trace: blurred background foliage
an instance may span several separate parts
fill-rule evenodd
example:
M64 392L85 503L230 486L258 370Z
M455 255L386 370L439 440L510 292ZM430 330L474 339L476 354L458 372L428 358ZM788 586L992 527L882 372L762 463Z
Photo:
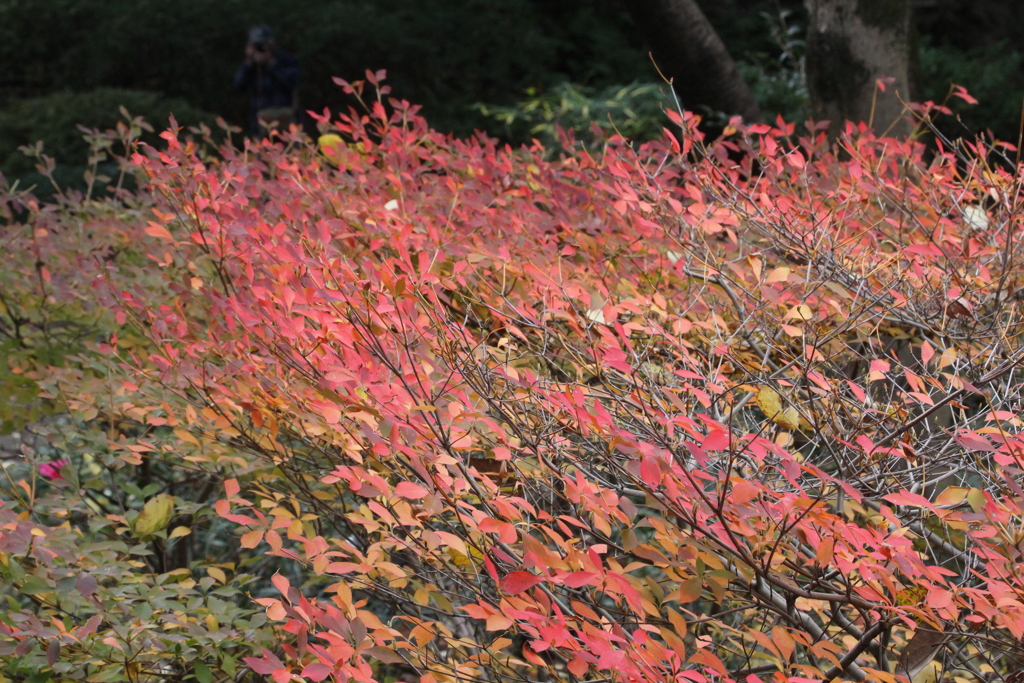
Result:
M661 106L662 93L644 41L619 0L426 0L414 4L397 0L310 0L300 3L277 0L182 0L171 5L157 0L12 0L0 5L0 160L0 171L15 178L32 173L32 164L20 159L16 148L39 140L59 164L81 164L82 145L72 122L102 129L117 117L117 104L161 127L172 112L181 123L209 122L218 115L238 126L246 121L247 96L231 90L231 77L239 64L247 26L265 21L276 29L281 47L302 59L301 103L314 111L348 105L330 77L360 78L366 69L387 69L393 95L421 105L435 128L464 135L481 128L510 142L553 141L555 126L593 121L607 128L609 115L619 129L645 138L661 129L652 114ZM950 134L991 129L999 138L1016 140L1024 83L1018 46L1024 43L1024 9L1007 0L928 0L915 8L921 48L917 99L944 100L951 81L966 85L982 104L963 111L963 126ZM801 121L808 117L802 58L806 15L801 0L699 0L701 6L738 63L767 117Z
M194 107L181 97L166 97L157 92L101 87L81 92L63 90L38 97L10 100L0 111L0 171L11 178L20 178L25 185L38 187L47 196L50 188L44 177L36 168L37 162L21 148L43 142L42 150L60 162L52 173L61 186L72 186L80 183L89 158L90 144L82 128L104 131L115 128L119 121L124 123L123 109L152 123L140 139L150 144L156 144L158 132L166 127L171 116L182 126L215 125L217 116ZM101 165L101 170L111 172L115 168L108 163Z

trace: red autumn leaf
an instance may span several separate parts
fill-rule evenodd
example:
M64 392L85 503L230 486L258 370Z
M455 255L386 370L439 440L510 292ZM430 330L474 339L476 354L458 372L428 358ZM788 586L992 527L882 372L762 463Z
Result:
M702 450L711 451L725 450L729 448L730 440L729 434L722 430L711 430L701 443Z
M325 679L334 672L334 667L318 662L313 662L304 667L300 675L316 683Z
M578 572L574 572L563 579L562 583L571 588L578 588L590 584L594 578L598 577L597 573L580 571Z
M661 472L657 462L653 457L646 457L642 459L640 467L641 476L645 483L653 487L657 487L660 483Z
M173 241L173 236L166 228L158 223L151 222L144 228L145 234L167 241Z
M568 662L567 667L572 674L581 679L587 672L590 666L588 662L578 655Z
M509 574L503 578L500 585L503 590L509 594L516 595L524 592L544 580L542 577L523 571L517 571Z
M600 655L597 665L597 668L601 670L608 670L617 668L624 659L626 654L625 651L616 649L607 651Z
M279 670L284 669L283 663L271 652L263 648L261 658L244 658L243 660L251 669L257 673L265 675L270 675Z

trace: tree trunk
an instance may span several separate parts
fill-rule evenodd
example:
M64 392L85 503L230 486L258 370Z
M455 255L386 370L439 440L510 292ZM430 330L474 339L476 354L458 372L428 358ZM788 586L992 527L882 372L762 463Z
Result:
M878 134L905 135L913 129L900 100L909 102L911 97L912 37L910 0L810 0L806 65L808 82L815 119L830 121L832 134L838 133L846 120L867 122ZM882 92L875 86L879 78L895 78Z
M672 80L674 89L687 110L702 105L730 115L741 115L747 122L762 120L762 114L747 85L721 39L694 0L628 0L625 4L638 27L651 46L656 63L663 74Z

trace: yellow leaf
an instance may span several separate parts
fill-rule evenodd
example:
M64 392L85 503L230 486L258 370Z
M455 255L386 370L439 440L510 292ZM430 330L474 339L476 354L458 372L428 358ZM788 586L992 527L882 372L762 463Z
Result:
M909 606L918 605L923 602L927 595L927 591L924 587L918 586L912 586L896 593L895 600L897 606Z
M762 263L760 259L756 257L752 256L748 256L747 259L748 262L751 267L754 277L754 281L760 280L761 275L762 271Z
M220 569L216 567L207 567L207 574L219 582L219 583L226 584L227 580L226 574Z
M766 283L785 282L792 271L787 267L778 267L771 271L766 278Z
M761 386L758 391L756 399L757 405L765 415L775 423L786 429L794 430L798 429L800 424L799 414L794 407L783 407L782 397L773 388L766 386Z
M342 138L335 134L327 134L319 136L318 140L318 144L324 154L330 157L337 157L339 149L344 147L344 142Z
M785 317L803 321L807 321L812 319L814 314L811 308L805 304L801 304L793 307L786 315Z
M792 407L788 407L780 414L775 417L773 421L777 424L785 429L794 430L799 429L800 425L800 419L798 411Z
M677 598L679 602L684 604L692 602L700 598L702 591L702 580L698 577L694 577L679 583L678 594Z
M148 500L135 522L134 529L136 537L152 534L165 528L173 517L174 507L174 497L168 494L160 494Z
M967 500L974 512L977 513L983 512L987 502L987 500L983 491L973 487L967 494Z
M426 628L424 624L418 624L409 635L415 641L417 646L422 648L434 638L436 634L427 628Z
M967 498L969 491L967 487L949 486L935 499L935 504L939 506L950 506L959 505Z
M758 406L765 415L767 417L771 419L776 415L782 411L782 401L780 395L773 388L766 386L761 386L758 390L756 398L756 402Z
M912 678L912 683L933 683L937 682L942 671L942 663L934 660L928 664Z
M174 528L167 538L171 539L186 536L191 533L191 528L183 526L179 526Z
M666 643L674 650L681 655L685 655L686 647L683 641L671 630L663 626L659 629L662 636Z

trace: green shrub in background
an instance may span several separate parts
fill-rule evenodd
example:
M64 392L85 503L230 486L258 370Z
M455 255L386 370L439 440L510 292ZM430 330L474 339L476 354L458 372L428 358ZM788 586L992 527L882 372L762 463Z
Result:
M790 10L781 10L775 13L761 12L765 34L771 36L771 45L769 49L751 50L738 61L738 66L763 112L772 120L777 114L787 121L802 123L810 117L810 100L804 65L804 58L806 23L802 15Z
M940 123L940 128L946 135L958 137L991 130L996 138L1016 144L1024 99L1024 73L1022 69L1024 55L1005 42L998 42L965 51L949 45L937 45L925 40L920 50L921 99L939 102L946 101L952 83L965 86L980 103L976 106L970 106L955 98L947 104L961 119L963 125L957 125L950 120Z
M0 170L9 180L22 179L22 185L31 184L47 189L48 185L36 169L36 162L21 151L21 147L43 143L42 151L56 161L55 177L62 186L81 187L83 170L91 148L80 127L102 130L115 128L119 122L124 123L122 109L143 118L162 130L172 114L180 126L215 125L216 116L192 106L182 99L165 97L159 93L111 88L99 88L81 93L65 91L41 97L8 102L0 111ZM157 141L156 132L143 130L142 140L151 144Z
M632 140L648 140L660 135L664 121L663 107L674 106L667 85L654 83L635 83L598 89L571 83L562 83L541 94L530 90L526 99L512 106L505 107L482 104L475 105L480 112L500 124L502 137L524 143L535 138L551 149L558 146L559 138L558 129L573 129L581 141L587 144L599 143L606 134L619 133ZM597 136L592 129L593 125L597 127Z
M599 88L572 83L561 83L545 91L528 90L524 99L511 106L476 104L474 108L499 125L489 127L491 133L519 144L536 138L550 148L557 142L557 128L575 129L578 139L591 146L610 133L618 132L633 140L645 141L660 136L664 122L662 108L677 106L667 83L633 83L626 85L616 85ZM779 6L773 12L763 11L753 15L748 9L744 20L746 33L759 32L760 38L744 53L738 56L737 63L764 113L778 112L788 121L805 121L808 117L809 98L803 64L805 21L800 13ZM682 106L697 110L712 127L725 127L728 116L683 102Z

